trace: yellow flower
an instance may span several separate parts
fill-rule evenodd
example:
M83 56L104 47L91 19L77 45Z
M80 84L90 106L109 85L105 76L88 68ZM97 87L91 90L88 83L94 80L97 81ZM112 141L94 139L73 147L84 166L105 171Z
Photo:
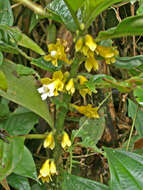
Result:
M98 63L94 57L94 56L89 55L91 56L87 57L86 61L85 62L85 67L88 72L90 72L93 68L95 72L97 69L98 71L99 65L98 67Z
M52 176L54 175L58 175L57 174L56 166L54 160L52 160L50 164L50 172Z
M48 158L48 161L47 159L40 170L40 174L38 178L43 177L47 177L51 178L50 169L50 161Z
M42 178L41 179L44 184L45 182L49 183L51 180L52 182L52 180L51 176L56 175L57 175L56 166L54 161L49 159L48 160L47 159L40 170L40 176L39 174L38 178Z
M58 65L58 60L64 61L64 62L69 64L70 63L66 56L65 51L64 44L62 44L60 39L57 39L57 40L56 44L49 44L48 48L49 52L49 54L45 56L44 55L44 59L47 61L51 61L53 65L57 67Z
M90 51L94 52L97 46L97 45L94 41L91 35L87 34L85 37L81 38L78 38L80 39L76 42L75 49L77 51L81 51L86 57Z
M95 52L97 45L94 41L92 37L92 35L91 37L88 33L84 38L80 38L77 42L75 46L75 50L78 51L82 52L84 55L85 57L86 55L85 66L86 69L89 73L93 68L95 72L97 69L98 71L98 62L96 60L94 54L95 54L94 50Z
M96 107L97 108L93 108L91 104L86 105L88 106L81 106L73 105L73 107L77 110L82 114L83 114L88 117L91 118L99 118L98 112L97 114L98 108Z
M73 94L75 91L73 78L71 78L68 82L66 86L67 87L65 87L69 94Z
M41 95L42 100L44 100L48 97L57 96L59 95L59 90L60 92L63 91L64 85L64 79L65 81L63 73L61 71L57 71L55 72L54 73L52 79L48 78L45 78L41 79L41 83L44 85L38 89L37 88L38 91Z
M80 87L82 88L79 90L80 95L85 99L86 94L89 94L91 97L92 92L86 87L82 87L84 88ZM80 85L83 86L81 85L85 86L83 85L89 80L87 78L81 75L78 76L78 77L80 81Z
M95 50L97 46L97 45L94 41L92 37L92 35L91 37L88 33L85 37L85 44L91 51L95 51Z
M64 150L68 147L72 146L71 145L71 142L69 137L67 133L65 131L62 138L62 140L61 145Z
M54 133L50 132L44 141L44 145L43 143L45 149L46 148L49 147L52 151L54 149L55 145L54 136L53 138L53 134Z
M97 46L96 50L97 54L99 54L103 57L104 57L107 64L114 63L115 61L115 55L116 57L119 53L118 50L114 47L107 47L101 46Z

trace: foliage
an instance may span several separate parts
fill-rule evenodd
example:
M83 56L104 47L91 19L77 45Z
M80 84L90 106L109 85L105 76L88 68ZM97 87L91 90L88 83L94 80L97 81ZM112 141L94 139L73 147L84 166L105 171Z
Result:
M16 2L8 0L0 0L0 122L0 184L7 190L11 187L18 190L32 189L37 190L54 189L71 190L77 189L90 190L124 190L141 190L143 185L142 179L143 175L142 139L143 135L142 122L143 108L143 56L138 54L142 54L143 16L143 1L127 0L63 0L39 1L20 0ZM111 17L111 13L107 14L112 8L118 21L108 25L110 18L105 19L106 14ZM87 168L85 174L79 172ZM127 11L124 16L123 9ZM130 15L128 12L130 6Z

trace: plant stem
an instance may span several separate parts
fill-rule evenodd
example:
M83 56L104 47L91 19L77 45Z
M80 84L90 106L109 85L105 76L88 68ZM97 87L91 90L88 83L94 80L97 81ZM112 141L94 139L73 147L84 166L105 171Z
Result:
M127 145L126 150L128 151L131 139L133 132L134 126L135 128L135 123L136 119L139 106L138 105L134 116L133 123L132 124L130 133Z
M20 135L17 137L25 137L27 139L43 139L47 137L47 134L30 134L26 135ZM14 138L16 136L11 136L11 138Z
M98 109L99 111L100 108L107 100L112 94L112 92L111 92L107 95L109 96L106 96L104 100L99 104Z

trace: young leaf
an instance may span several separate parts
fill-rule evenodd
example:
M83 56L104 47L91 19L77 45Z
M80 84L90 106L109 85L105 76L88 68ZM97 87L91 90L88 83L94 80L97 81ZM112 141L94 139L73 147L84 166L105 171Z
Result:
M110 170L111 175L110 188L112 190L116 190L114 189L121 190L142 190L143 184L143 179L142 181L143 175L143 157L137 154L125 151L114 150L109 148L104 148L106 152Z
M76 176L70 174L66 174L65 172L64 177L64 181L62 185L62 190L68 190L66 189L72 190L76 190L74 189L79 190L109 190L109 187L100 183L84 178L77 176Z
M0 169L0 181L4 179L4 178L12 173L14 169L19 163L22 158L24 145L24 138L20 137L15 137L7 140L9 140L9 143L5 143L4 141L0 140L0 162L1 160Z
M38 181L37 176L36 167L31 153L25 146L24 149L23 155L21 160L17 166L13 171L14 173L24 177L28 177L37 181Z
M114 38L117 38L125 36L139 35L143 35L143 29L142 25L143 21L143 16L141 15L139 16L133 16L126 18L121 22L119 23L117 27L112 28L106 31L103 31L99 32L99 33L96 39L98 41Z
M5 61L4 63L0 68L4 73L7 79L8 85L9 87L6 94L4 91L0 90L0 95L16 103L25 107L39 115L43 118L48 122L51 127L52 125L52 120L48 110L48 107L45 101L42 101L40 95L37 90L38 86L36 86L36 82L32 76L21 76L19 79L16 72L17 68L16 64L13 63L8 61Z
M0 14L0 24L5 25L13 26L11 25L13 25L13 21L14 21L13 15L11 7L9 0L3 0L5 1L1 0L0 1L0 11L1 9Z
M8 184L12 187L17 190L31 190L31 189L28 179L24 177L17 175L13 173L12 175L11 173L11 175L7 177Z
M75 22L74 21L70 11L69 10L69 9L64 1L65 0L53 0L48 6L48 8L52 10L54 12L60 16L63 22L67 27L69 29L72 31L76 31L77 27Z

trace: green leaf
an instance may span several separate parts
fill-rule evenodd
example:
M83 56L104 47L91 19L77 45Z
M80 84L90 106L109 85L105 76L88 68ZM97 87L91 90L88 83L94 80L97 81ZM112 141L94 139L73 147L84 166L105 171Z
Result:
M85 1L87 0L77 0L79 1L71 0L66 0L65 3L67 2L68 4L75 13L80 7L81 7L84 2Z
M4 73L0 70L0 89L5 91L6 89L7 91L8 86L6 78Z
M32 184L31 190L47 190L47 188L45 184L40 185L38 184L34 184L33 186Z
M0 119L4 119L2 118L8 117L9 113L10 113L8 103L10 102L6 99L2 98L0 105ZM0 125L2 123L1 121Z
M11 41L16 41L17 45L19 45L23 47L28 48L32 50L41 55L45 55L45 52L30 38L21 32L18 28L14 27L10 27L6 25L0 25L0 29L5 32L9 34L11 37Z
M17 166L14 170L13 172L16 174L17 174L24 177L28 177L37 181L38 181L37 176L36 167L31 153L24 145L24 150L23 155L21 160Z
M90 180L85 178L80 177L69 174L66 174L65 172L64 177L64 181L62 185L62 190L76 190L74 189L79 190L109 190L109 186L108 188L107 186L102 184L95 181Z
M98 15L109 7L116 3L121 2L126 0L95 0L97 1L93 0L86 0L84 4L84 7L81 9L82 13L83 22L85 23L86 28L88 28Z
M0 68L4 73L7 79L8 84L8 88L7 92L1 91L0 89L0 95L18 104L23 106L39 115L48 122L51 127L53 125L52 120L48 110L48 105L47 107L46 101L42 101L40 95L37 90L38 86L36 86L36 82L34 78L31 76L20 76L22 77L18 78L16 72L17 68L16 64L13 63L9 61L5 61L4 63Z
M143 106L143 90L141 86L138 87L133 91L134 95L135 96L138 103L142 106Z
M12 187L17 190L31 190L31 189L28 179L24 177L17 175L13 173L12 175L11 173L11 175L7 177L8 184Z
M3 0L5 1L1 0L0 1L0 24L12 26L13 25L13 21L14 21L13 15L11 7L9 0Z
M3 61L3 55L1 51L0 53L0 65L2 65Z
M139 35L143 35L143 29L142 25L143 21L143 16L139 15L141 16L133 16L126 18L119 23L117 27L112 28L106 31L103 31L99 32L99 33L96 39L98 41L114 38L117 38L125 36Z
M24 145L24 138L20 137L14 137L10 139L8 139L10 143L5 143L4 141L0 140L0 171L0 181L4 179L4 178L12 173L14 169L19 163L22 158Z
M67 27L68 29L72 31L76 31L77 29L77 28L76 24L75 24L72 16L69 10L69 9L64 1L65 0L53 0L49 5L48 3L48 8L52 10L54 12L60 16L63 22Z
M49 61L44 60L43 57L41 57L37 59L33 59L31 63L31 64L35 65L40 68L46 70L50 72L54 72L60 70L60 69L62 66L63 65L59 63L58 67L56 67Z
M0 51L9 53L14 54L18 54L19 53L18 48L8 44L3 41L0 40Z
M74 141L75 136L76 137L81 137L82 139L82 140L81 144L86 147L90 147L95 148L97 143L102 136L104 131L105 124L105 120L104 117L100 117L99 119L87 119L86 117L82 117L80 120L79 124L79 128L78 130L74 130L73 133L72 137Z
M139 56L129 57L116 57L116 61L113 65L119 68L126 69L131 69L139 66L143 64L143 55L137 55Z
M128 107L128 114L130 118L131 116L132 120L133 120L135 116L136 113L136 118L135 125L137 131L140 136L143 136L143 129L142 125L143 121L143 113L139 107L138 109L138 105L137 105L130 99L128 99L129 104ZM137 111L137 115L136 112L136 110Z
M9 134L13 136L18 135L24 135L29 133L36 123L38 123L38 116L32 112L28 111L30 112L18 113L14 113L7 118L9 119L6 119L2 122L0 124L0 128L2 128L6 130Z
M143 175L143 157L137 154L125 151L114 150L109 148L105 148L109 165L111 177L110 184L110 189L113 190L117 189L118 190L142 190L143 184L143 179L142 181Z
M143 1L140 1L140 4L138 9L137 10L137 15L143 15Z

